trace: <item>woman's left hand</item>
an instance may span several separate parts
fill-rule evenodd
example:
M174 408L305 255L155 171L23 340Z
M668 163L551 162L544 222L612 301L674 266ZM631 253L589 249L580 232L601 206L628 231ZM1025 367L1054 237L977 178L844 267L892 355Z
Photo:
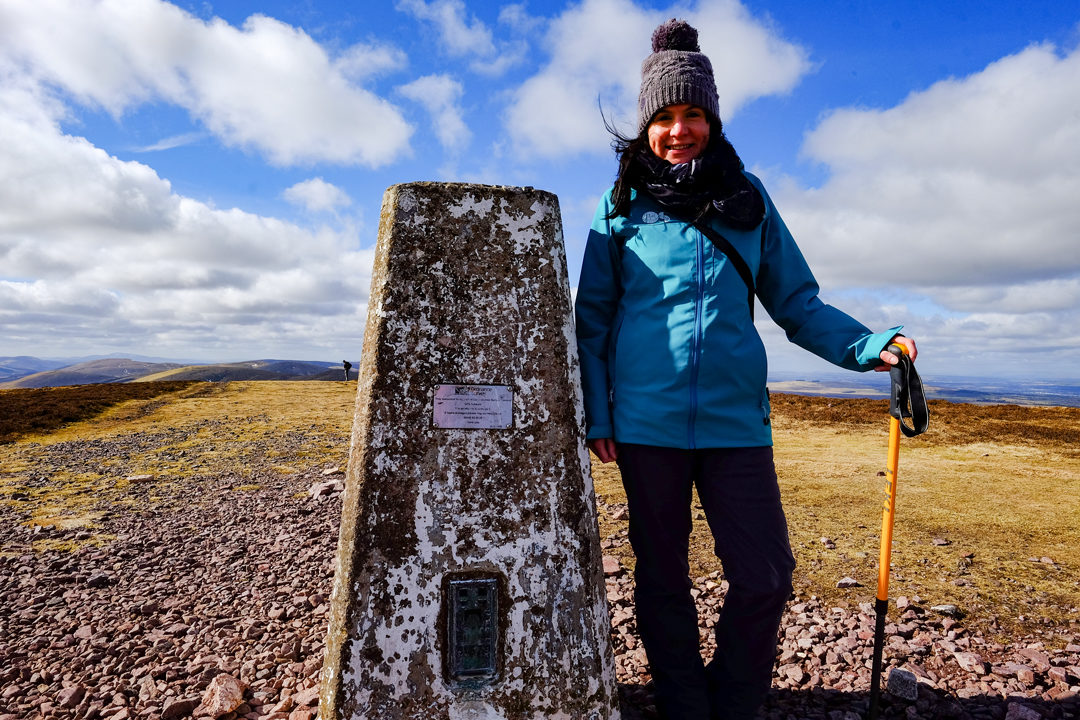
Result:
M890 341L889 345L896 344L905 347L910 358L914 362L917 355L917 350L915 341L911 338L902 336L897 336ZM895 354L886 349L881 352L880 357L885 364L877 366L874 370L880 372L889 370L891 366L896 364L899 361Z

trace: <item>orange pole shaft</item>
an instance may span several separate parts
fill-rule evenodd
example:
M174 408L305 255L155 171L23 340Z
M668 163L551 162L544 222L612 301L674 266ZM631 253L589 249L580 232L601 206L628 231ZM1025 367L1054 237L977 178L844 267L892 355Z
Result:
M893 527L896 497L897 479L900 439L900 424L897 418L890 417L889 428L889 443L886 473L886 497L883 504L881 542L879 560L879 570L877 598L882 601L887 601L891 558Z

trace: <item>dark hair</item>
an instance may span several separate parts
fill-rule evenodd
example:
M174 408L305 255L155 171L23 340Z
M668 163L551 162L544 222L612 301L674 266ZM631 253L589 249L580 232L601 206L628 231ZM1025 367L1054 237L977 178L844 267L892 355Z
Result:
M620 132L603 114L601 108L601 113L605 127L613 137L612 146L618 159L618 169L611 196L612 209L607 216L608 220L621 216L628 216L630 207L631 189L636 187L639 171L633 160L637 154L649 148L648 133L649 122L637 137L629 137ZM710 128L710 146L714 141L726 144L734 154L734 149L724 135L721 121L706 110L705 114Z
M634 159L639 153L648 148L648 132L647 128L635 137L626 137L608 125L608 129L613 135L612 147L618 159L618 169L611 196L612 209L608 215L608 219L620 216L628 216L632 189L638 171L634 164Z

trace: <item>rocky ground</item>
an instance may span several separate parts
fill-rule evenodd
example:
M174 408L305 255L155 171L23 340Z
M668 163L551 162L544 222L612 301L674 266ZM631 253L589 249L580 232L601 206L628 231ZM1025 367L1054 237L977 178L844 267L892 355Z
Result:
M206 474L187 478L134 477L95 507L102 514L92 530L27 524L31 496L11 491L0 503L0 720L68 718L103 719L217 717L257 720L310 720L315 714L340 503L341 469L318 467L285 476L268 466L243 479ZM1047 648L1030 637L1003 647L972 633L945 608L931 609L916 598L899 598L891 607L885 670L902 667L883 696L883 718L976 718L1016 720L1080 717L1080 636L1063 648ZM787 610L772 692L761 716L773 720L852 720L866 716L874 624L870 606L854 611L826 607L814 597L795 597ZM627 720L654 718L645 654L637 637L631 603L633 580L613 556L605 560L620 692ZM93 468L96 459L122 457L138 439L62 443L49 449L50 463ZM709 628L715 622L726 589L722 576L699 578L698 596L703 646L710 650ZM618 534L603 541L609 551L626 540ZM45 487L51 480L42 474L30 482ZM620 515L624 508L603 506L601 511Z

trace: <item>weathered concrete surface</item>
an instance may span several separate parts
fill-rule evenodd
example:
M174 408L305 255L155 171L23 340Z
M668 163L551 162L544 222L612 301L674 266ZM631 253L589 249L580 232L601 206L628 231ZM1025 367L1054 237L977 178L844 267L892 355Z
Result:
M420 183L390 187L384 198L361 367L320 704L321 719L616 720L619 716L592 483L582 433L582 410L568 281L557 198L533 189ZM463 572L500 576L499 666L497 678L468 686L449 677L443 659L447 640L443 580ZM513 388L513 427L502 430L433 428L433 392L443 384L502 384Z

